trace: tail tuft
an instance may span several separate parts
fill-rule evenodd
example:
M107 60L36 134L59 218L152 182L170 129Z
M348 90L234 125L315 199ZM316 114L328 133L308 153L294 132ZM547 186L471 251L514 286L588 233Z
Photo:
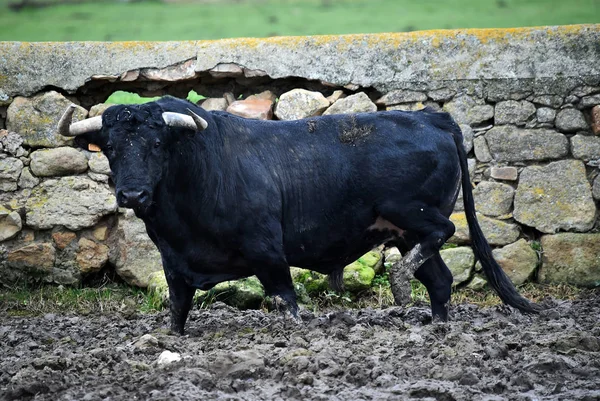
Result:
M342 268L340 269L335 270L329 274L329 285L334 291L339 292L343 292L344 290L343 277L343 273L344 269Z

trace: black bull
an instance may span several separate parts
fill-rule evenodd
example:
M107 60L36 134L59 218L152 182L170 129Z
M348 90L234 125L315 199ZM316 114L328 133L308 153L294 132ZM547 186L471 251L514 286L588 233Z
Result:
M294 121L264 121L248 120L223 112L208 112L184 100L167 97L143 105L119 105L108 108L101 117L69 125L71 113L66 113L59 125L62 133L77 136L77 145L97 144L109 159L119 205L132 208L145 223L148 234L160 251L169 289L172 330L182 334L196 288L207 290L220 282L256 275L268 294L279 300L293 316L297 316L297 304L289 266L299 266L329 275L333 287L340 288L343 267L374 247L387 242L398 246L404 257L391 271L392 289L397 302L401 300L404 281L412 274L425 285L430 296L433 318L447 320L452 278L438 251L456 229L449 219L462 184L465 211L475 254L480 261L490 284L505 303L525 312L536 312L538 306L521 297L495 260L477 222L462 135L458 126L448 114L428 111L410 112L397 111L316 117Z

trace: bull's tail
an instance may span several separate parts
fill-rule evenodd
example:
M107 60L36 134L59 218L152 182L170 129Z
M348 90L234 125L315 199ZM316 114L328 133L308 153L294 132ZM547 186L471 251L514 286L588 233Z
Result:
M518 309L522 312L531 313L537 313L541 310L540 306L522 297L494 258L489 244L484 236L476 216L474 201L469 175L467 158L462 141L462 135L457 124L452 124L452 134L458 153L462 177L462 185L465 215L467 220L473 249L476 257L481 263L489 284L495 291L504 303Z

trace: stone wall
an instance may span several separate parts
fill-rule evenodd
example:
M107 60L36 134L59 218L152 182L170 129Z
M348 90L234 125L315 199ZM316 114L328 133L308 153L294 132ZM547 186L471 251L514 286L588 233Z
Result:
M251 118L290 120L322 114L400 109L417 110L426 106L451 113L463 129L480 222L499 262L516 284L533 281L594 286L600 284L600 244L598 203L600 198L600 25L491 30L455 30L391 34L243 39L192 42L74 43L32 43L0 42L0 280L5 283L36 280L74 285L104 268L112 269L133 285L147 286L149 273L160 269L160 256L145 234L144 225L129 212L118 208L112 191L107 160L102 154L72 148L70 139L57 135L55 126L63 110L71 101L79 105L76 120L102 113L107 96L119 89L152 96L166 94L183 97L191 90L210 97L201 104L204 108L225 110ZM479 287L483 282L474 259L460 198L452 218L457 228L452 247L442 252L458 283ZM390 260L398 256L386 250Z

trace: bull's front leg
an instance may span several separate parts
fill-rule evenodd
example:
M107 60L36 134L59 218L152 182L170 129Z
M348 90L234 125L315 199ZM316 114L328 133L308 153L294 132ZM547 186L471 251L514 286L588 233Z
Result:
M169 273L165 268L165 273L169 289L170 312L171 320L170 328L172 332L183 336L186 321L193 302L193 297L195 293L195 288L188 285L183 278L177 276L172 273Z

